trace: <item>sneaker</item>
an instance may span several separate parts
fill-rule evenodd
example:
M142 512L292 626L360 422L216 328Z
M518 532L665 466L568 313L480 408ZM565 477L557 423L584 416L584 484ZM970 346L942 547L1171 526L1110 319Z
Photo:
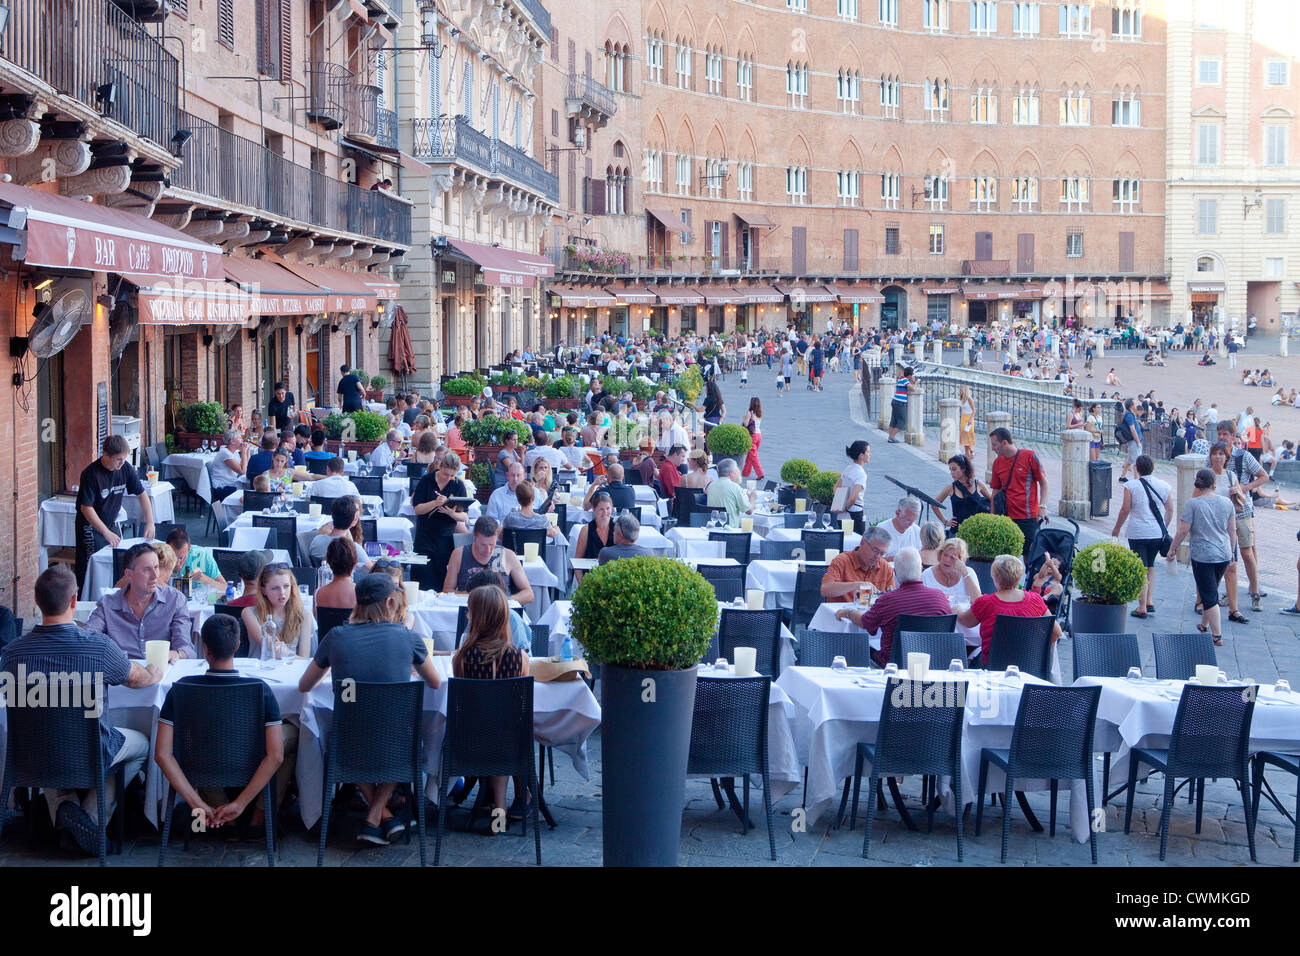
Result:
M398 814L391 818L382 825L383 835L388 842L393 842L397 836L402 836L406 832L409 822L406 817L405 810L401 810Z
M98 856L99 850L98 825L74 798L61 802L55 816L57 825L68 833L80 849L89 854Z
M386 846L390 844L390 841L380 829L379 827L369 826L363 826L359 831L357 835L357 841L379 846Z
M1282 609L1281 613L1284 613L1296 615L1300 615L1300 607L1294 606L1293 606L1283 609Z
M1262 612L1262 606L1261 597L1259 594L1255 594L1251 596L1252 598L1252 603L1251 608L1253 612Z

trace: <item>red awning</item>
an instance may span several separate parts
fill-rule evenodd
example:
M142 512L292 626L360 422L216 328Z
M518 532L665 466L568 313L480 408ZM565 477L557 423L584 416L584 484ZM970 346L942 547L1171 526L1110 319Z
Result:
M775 285L775 289L786 297L790 298L793 303L803 302L808 303L829 303L835 301L835 295L822 285L799 286L791 286Z
M857 303L861 304L872 303L880 303L884 301L884 295L866 285L849 285L832 283L826 288L836 295L841 303Z
M378 298L374 289L367 284L368 274L349 272L335 268L287 262L267 251L263 256L313 284L326 293L323 312L375 311Z
M951 282L942 282L936 283L926 284L922 286L922 292L926 295L945 295L956 294L959 290L958 284Z
M228 282L197 280L132 273L122 277L137 287L137 305L140 325L185 325L190 324L243 325L252 314L253 299L250 295Z
M741 304L746 302L744 295L731 286L720 285L705 285L698 287L698 292L704 296L706 304L710 306L723 306Z
M658 221L670 231L676 231L682 224L677 215L670 210L659 210L647 207L645 211L649 215Z
M1044 297L1044 286L1040 283L1024 283L1021 287L1020 293L1017 297L1021 299L1040 299Z
M750 304L782 304L785 300L785 296L770 285L757 285L753 286L736 286L737 290L744 296L744 301Z
M555 275L554 263L542 256L453 239L449 245L463 256L476 264L483 270L485 283L492 286L507 287L535 287L537 277L549 278Z
M777 225L772 219L762 212L746 211L735 212L736 217L742 222L751 227L771 227Z
M580 287L562 285L550 287L548 291L552 294L560 296L562 308L585 308L606 307L615 305L616 301L615 297L608 292L598 287Z
M637 286L621 287L616 285L607 287L607 291L614 295L620 303L636 305L653 305L657 299L655 293L643 286Z
M325 294L321 287L269 259L253 259L226 257L224 264L228 278L251 296L251 315L303 315L330 311Z
M9 207L8 225L15 229L25 229L26 243L19 258L32 266L219 281L223 278L221 249L137 214L10 184L0 184L0 202Z
M1015 284L994 283L996 284L962 284L961 291L967 300L991 300L1020 298L1022 286Z
M703 296L695 289L682 286L660 285L647 287L655 292L660 305L704 305Z

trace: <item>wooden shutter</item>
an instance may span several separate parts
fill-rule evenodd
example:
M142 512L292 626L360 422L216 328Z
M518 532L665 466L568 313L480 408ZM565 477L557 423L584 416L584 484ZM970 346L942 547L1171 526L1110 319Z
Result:
M844 252L844 260L843 267L845 271L853 272L858 270L858 242L859 234L857 229L845 229L843 242Z
M569 151L568 156L567 177L569 201L571 205L576 205L577 195L576 188L577 178L577 171L576 154Z
M761 271L760 246L760 241L761 229L757 228L750 228L750 242L752 267L754 271Z
M267 0L254 0L256 60L256 67L259 74L269 74L269 51L270 39L267 21Z
M1134 242L1135 234L1131 232L1119 232L1119 272L1124 273L1130 273L1134 271Z
M791 271L796 276L804 274L806 270L806 227L792 227L791 234L792 262Z
M606 215L606 181L587 176L584 180L584 189L585 195L584 212L590 215Z
M984 231L977 231L975 234L975 259L978 261L987 261L992 259L993 236L992 232Z
M748 229L747 225L742 223L741 227L736 230L735 237L735 254L737 268L745 269L744 244L744 235Z
M568 59L568 71L572 73L576 72L576 43L572 38L567 43Z
M289 82L292 78L292 66L293 62L292 47L293 30L292 23L292 0L279 0L280 28L280 69L279 78L284 82Z
M184 18L188 18L188 0L173 0L172 6L173 8L173 13Z
M585 75L591 78L592 74L593 59L591 51L585 51Z
M550 53L552 61L558 63L559 59L559 33L557 28L552 27L550 31Z
M233 51L235 30L234 23L234 0L218 0L218 39L220 43Z
M1034 234L1017 234L1017 262L1016 271L1020 273L1032 273L1034 269Z
M729 268L730 258L729 239L729 222L725 220L720 222L720 229L721 233L720 238L721 268Z

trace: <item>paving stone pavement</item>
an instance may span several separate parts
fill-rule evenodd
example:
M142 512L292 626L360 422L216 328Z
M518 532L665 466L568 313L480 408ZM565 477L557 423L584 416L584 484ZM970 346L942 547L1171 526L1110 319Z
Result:
M751 792L751 815L756 827L743 836L731 810L718 811L707 780L688 781L679 860L683 866L951 866L956 864L955 821L940 811L932 833L905 831L892 808L876 817L870 861L861 859L863 827L831 829L826 821L801 829L799 787L774 803L777 863L769 861L760 792ZM879 430L854 424L855 389L851 373L829 375L823 393L797 388L779 399L766 375L754 371L748 389L740 390L734 373L722 383L731 421L738 421L751 396L760 396L765 408L761 457L770 476L777 477L781 462L798 454L829 470L842 468L844 445L861 436L872 442L873 459L868 469L867 514L872 517L892 515L899 490L879 477L887 472L924 488L942 486L947 469L906 446L887 444ZM554 786L545 791L558 828L542 831L543 861L545 865L594 866L601 864L600 732L590 739L591 781L582 780L563 756L556 754ZM1194 833L1194 809L1181 798L1173 813L1167 865L1248 865L1243 809L1230 781L1208 782L1202 833ZM1248 676L1263 682L1284 676L1300 688L1300 646L1294 621L1277 611L1283 603L1275 593L1247 626L1227 624L1219 664L1231 677ZM1123 803L1110 803L1098 841L1099 865L1158 866L1160 802L1164 778L1155 776L1137 789L1132 835L1123 835ZM1089 866L1088 847L1069 836L1068 799L1061 799L1056 836L1031 831L1017 808L1012 815L1009 865ZM533 865L533 839L522 840L518 823L506 834L490 837L451 831L443 840L443 865ZM1159 579L1156 615L1145 621L1130 619L1142 650L1144 668L1154 671L1150 634L1157 629L1192 630L1196 621L1191 575L1184 571L1176 580ZM358 816L354 812L332 833L325 860L328 866L419 865L416 844L363 848L352 839ZM175 842L168 865L261 866L266 864L260 843L227 843L219 833L196 839L188 852ZM1262 865L1290 866L1294 829L1282 815L1264 801L1257 831L1258 859ZM21 825L9 825L0 846L0 865L65 865L85 858L32 843ZM983 836L974 838L974 812L968 815L965 830L965 865L999 865L1001 808L985 808ZM292 820L279 852L281 865L315 865L316 843ZM157 835L143 823L114 864L155 865L157 857ZM1269 775L1284 805L1295 806L1295 781ZM1029 803L1046 827L1048 794L1029 793ZM918 805L919 785L910 777L903 789L913 810ZM1068 636L1059 650L1068 682L1071 656ZM968 794L975 781L963 781ZM432 830L427 851L432 861Z

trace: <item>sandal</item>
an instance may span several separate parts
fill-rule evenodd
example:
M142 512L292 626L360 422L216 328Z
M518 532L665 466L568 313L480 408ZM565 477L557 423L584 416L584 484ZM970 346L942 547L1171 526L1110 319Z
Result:
M1147 619L1148 613L1146 612L1135 609L1130 612L1130 616L1140 619Z
M1153 605L1147 605L1146 609L1148 613L1153 613L1156 611L1156 607Z
M1229 614L1228 619L1236 623L1242 623L1240 624L1248 623L1249 619L1238 611L1234 611Z
M1208 626L1203 623L1198 623L1196 626L1198 631L1201 633L1208 633Z
M1222 636L1213 636L1213 644L1216 646L1223 646Z

